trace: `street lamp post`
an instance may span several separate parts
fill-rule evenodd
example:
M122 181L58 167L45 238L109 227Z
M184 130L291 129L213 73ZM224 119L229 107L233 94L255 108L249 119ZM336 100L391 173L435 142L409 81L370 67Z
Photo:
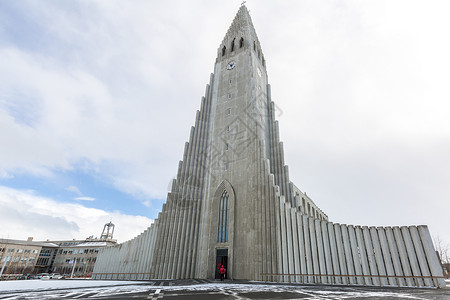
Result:
M76 264L76 259L74 258L73 262L73 266L71 274L71 277L69 278L73 278L73 276Z
M10 256L6 256L4 259L4 262L0 272L0 278L2 275L7 262L10 260Z

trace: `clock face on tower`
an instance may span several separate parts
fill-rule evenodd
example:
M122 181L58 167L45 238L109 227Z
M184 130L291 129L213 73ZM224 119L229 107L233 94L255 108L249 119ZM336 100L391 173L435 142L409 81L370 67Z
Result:
M228 70L230 70L234 68L235 66L235 62L233 61L229 63L228 62L227 69Z

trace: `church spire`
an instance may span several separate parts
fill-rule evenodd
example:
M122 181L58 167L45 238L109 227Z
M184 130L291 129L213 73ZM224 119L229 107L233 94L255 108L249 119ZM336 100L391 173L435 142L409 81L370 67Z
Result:
M265 63L262 52L260 43L258 38L254 27L252 21L249 11L245 5L245 1L243 1L224 38L218 50L217 62L223 58L227 58L232 55L235 50L239 48L252 48L262 61Z

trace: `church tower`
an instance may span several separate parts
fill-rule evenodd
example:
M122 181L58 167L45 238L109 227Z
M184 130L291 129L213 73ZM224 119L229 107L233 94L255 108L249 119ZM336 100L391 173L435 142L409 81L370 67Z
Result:
M261 178L261 165L270 154L270 125L273 121L269 116L267 73L261 47L248 12L245 6L241 6L218 49L211 88L212 100L209 149L203 201L204 218L200 230L202 238L199 244L199 257L209 258L199 262L198 276L213 278L214 272L220 264L224 264L228 271L228 278L250 278L261 272L261 251L263 244L261 233L261 224L262 202L258 201L258 194L264 187Z
M217 278L221 264L227 269L226 278L239 279L307 283L396 286L440 286L445 285L427 226L379 227L356 226L332 223L310 198L289 180L289 173L284 161L283 146L279 138L278 123L275 119L275 105L271 99L265 59L247 8L242 4L217 51L216 62L189 137L184 149L183 160L179 162L178 171L164 205L155 222L144 232L130 241L101 250L94 269L93 279L158 279Z

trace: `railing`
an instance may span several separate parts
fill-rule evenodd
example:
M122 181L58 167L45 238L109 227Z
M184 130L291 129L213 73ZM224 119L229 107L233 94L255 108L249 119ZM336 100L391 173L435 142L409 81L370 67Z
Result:
M346 274L342 275L334 274L294 274L274 273L262 273L259 275L264 276L289 276L320 277L366 277L368 278L373 277L394 278L432 278L430 279L447 278L444 276L409 276L387 275L354 275Z
M402 275L404 276L396 275L378 275L373 274L368 275L358 274L319 274L275 273L260 273L260 276L265 277L272 277L272 279L268 278L268 281L273 281L275 277L288 277L280 281L286 282L306 284L328 284L335 285L333 284L352 285L387 286L430 287L434 286L439 288L438 279L445 279L445 276L422 276ZM434 280L434 284L431 285L422 283L420 279ZM384 284L376 278L395 278ZM350 278L364 278L356 281L351 282ZM392 284L392 280L396 280L396 284ZM293 276L302 278L296 278L292 278ZM312 277L316 278L318 279L313 279Z
M93 273L92 275L92 279L99 280L105 279L110 280L149 280L151 276L154 273ZM138 279L138 275L143 275L139 278ZM145 274L149 276L146 278Z

